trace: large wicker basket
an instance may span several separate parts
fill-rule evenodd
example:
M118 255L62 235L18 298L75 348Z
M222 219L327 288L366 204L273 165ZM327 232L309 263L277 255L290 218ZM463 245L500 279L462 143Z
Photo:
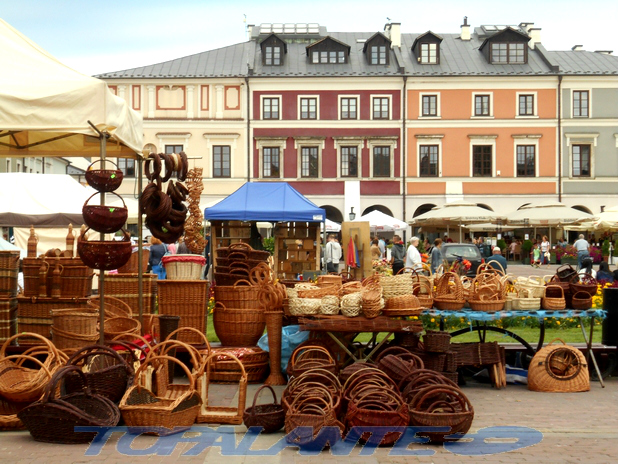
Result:
M164 256L161 260L166 270L166 280L199 280L202 275L204 266L206 261L204 256L199 255L181 254L175 254L177 255Z
M562 340L556 339L536 353L531 362L528 372L528 388L533 391L550 392L577 392L588 391L590 388L588 367L584 355L576 348L566 345ZM562 345L554 344L555 341L560 341Z
M180 316L179 328L186 327L192 327L203 333L206 333L206 311L208 299L208 281L204 280L163 280L158 282L159 302L159 314ZM199 335L188 331L185 331L179 334L178 339L186 343L201 344L203 341Z
M223 346L255 346L260 337L264 334L265 324L264 312L261 310L251 310L231 308L227 308L222 303L216 302L213 316L213 323L216 334Z

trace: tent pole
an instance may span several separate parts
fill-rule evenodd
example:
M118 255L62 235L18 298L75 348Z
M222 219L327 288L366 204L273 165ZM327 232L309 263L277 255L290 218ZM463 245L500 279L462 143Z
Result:
M138 259L138 317L140 325L142 328L142 335L145 335L143 320L143 275L144 271L143 266L143 222L142 215L138 210L138 250L137 248ZM143 189L143 157L139 157L136 161L138 172L138 177L137 181L138 185L138 198L140 201Z
M99 285L98 290L100 306L99 323L100 330L99 339L99 344L104 346L105 342L104 333L105 309L104 292L105 271L101 269L99 271ZM106 157L106 142L107 138L106 134L100 133L100 157L102 161L102 165L104 166ZM101 205L105 205L105 193L102 191L100 195L101 199ZM100 233L100 240L104 242L105 238L104 233Z

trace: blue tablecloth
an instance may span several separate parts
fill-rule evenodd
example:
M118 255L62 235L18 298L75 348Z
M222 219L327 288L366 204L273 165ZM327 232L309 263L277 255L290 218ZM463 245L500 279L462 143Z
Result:
M461 318L466 318L473 321L492 321L510 317L535 317L539 319L554 318L591 317L606 318L606 311L600 309L580 310L573 310L551 311L546 310L528 311L502 311L489 313L489 312L466 310L465 309L457 311L430 309L423 311L422 315L429 315L437 317L446 317L453 316Z

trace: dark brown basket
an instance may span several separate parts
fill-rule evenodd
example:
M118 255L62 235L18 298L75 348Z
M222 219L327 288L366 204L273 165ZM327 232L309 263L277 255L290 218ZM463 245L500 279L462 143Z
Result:
M108 347L99 345L92 345L79 350L69 358L66 365L73 365L82 368L86 367L87 371L81 376L73 372L68 373L65 378L65 389L67 394L81 392L84 387L84 378L87 386L91 389L92 393L103 396L115 403L119 402L128 387L132 382L134 374L133 368L114 350Z
M589 310L592 306L592 297L587 292L583 291L578 291L574 293L571 299L571 303L570 307L574 309L581 310Z
M81 369L75 366L66 366L56 372L47 386L45 394L42 399L25 408L17 414L19 418L36 441L55 443L90 443L95 437L98 432L76 432L75 427L83 426L98 427L113 427L117 425L120 419L119 409L107 398L92 393ZM82 377L82 381L86 386L84 391L55 398L58 384L70 372Z
M107 160L104 161L113 164L116 168L115 170L97 169L93 169L93 167L96 163L103 162L103 160L99 159L90 164L86 171L85 176L86 180L91 187L100 192L113 192L120 186L123 180L123 172L117 168L117 165L111 161Z
M587 293L590 297L594 297L597 293L598 285L597 281L593 276L586 274L581 276L578 275L574 276L570 283L570 290L573 295L578 292L583 292Z
M428 352L448 352L450 345L450 340L451 336L448 332L434 331L427 331L423 338L425 350Z
M88 241L85 235L88 229L86 229L80 234L77 244L77 251L83 262L88 266L94 269L107 270L118 269L128 262L132 253L132 246L129 233L125 230L123 240L101 241Z
M555 277L556 277L556 280L564 282L570 282L573 277L577 275L577 271L569 264L564 264L557 269Z
M119 207L103 205L87 205L89 200L99 193L96 193L87 199L82 208L82 214L85 224L93 230L103 233L113 233L121 229L126 223L128 216L128 210L123 198L116 194L122 201L124 207Z
M285 418L285 413L281 404L277 402L277 398L275 392L271 386L264 385L256 391L252 406L245 410L243 416L243 421L246 427L263 427L263 433L273 433L279 430L284 426ZM273 403L256 405L257 399L261 391L266 388L271 391L273 398Z

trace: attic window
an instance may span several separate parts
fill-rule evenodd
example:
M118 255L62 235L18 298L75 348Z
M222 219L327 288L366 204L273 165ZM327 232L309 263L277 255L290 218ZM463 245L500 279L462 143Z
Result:
M420 46L420 60L419 60L421 64L435 64L439 63L438 50L438 45L440 44L434 43L421 43Z
M526 62L526 44L520 43L509 43L491 43L491 62L494 64L522 64Z
M269 66L273 65L275 66L279 66L283 63L281 62L282 50L282 46L265 46L264 49L264 65Z
M346 63L346 56L344 51L324 50L314 50L312 53L312 63L317 64L331 63L329 64Z
M387 49L386 45L374 45L369 47L370 52L369 63L373 65L384 65L388 64L388 58Z

